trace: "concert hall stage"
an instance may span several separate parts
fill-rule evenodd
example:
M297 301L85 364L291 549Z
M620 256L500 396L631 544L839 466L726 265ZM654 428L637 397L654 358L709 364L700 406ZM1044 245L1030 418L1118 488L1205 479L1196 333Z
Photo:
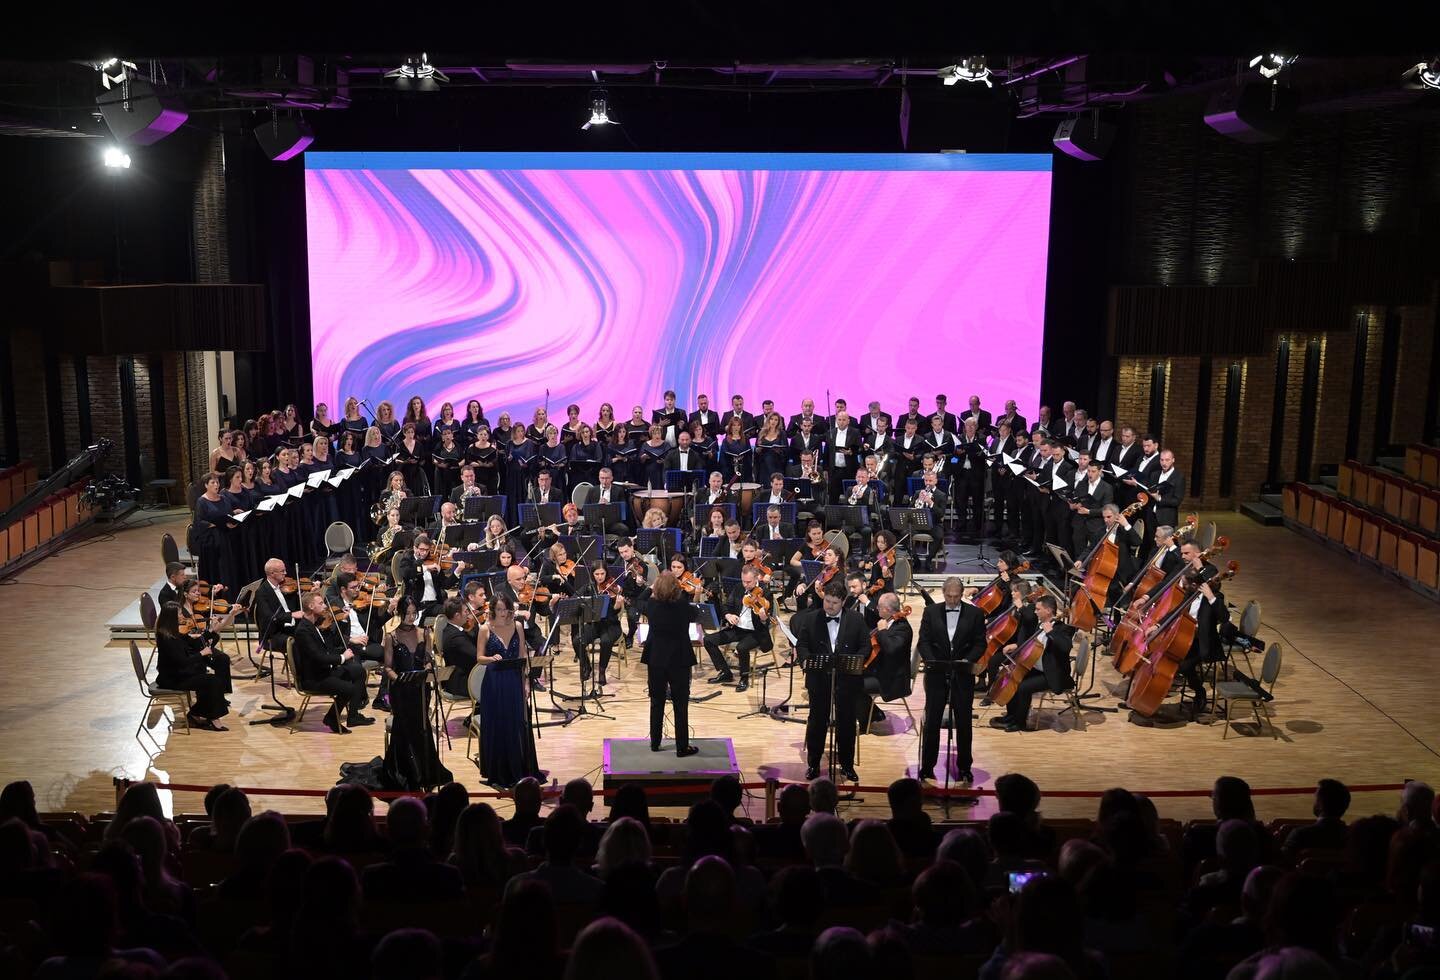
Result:
M726 776L740 777L734 746L730 738L692 738L690 744L701 751L684 759L675 755L673 738L664 739L660 752L651 752L648 738L637 738L606 738L603 745L602 777L604 789L617 789L627 783L640 783L648 790L657 790L651 805L684 805L705 798L714 779Z
M1357 565L1336 562L1327 550L1282 528L1265 528L1233 513L1211 513L1244 565L1225 592L1238 607L1255 598L1264 607L1264 636L1280 640L1285 658L1272 712L1276 738L1250 721L1222 740L1221 724L1193 723L1167 705L1152 726L1132 724L1127 715L1089 710L1092 705L1115 707L1125 684L1102 657L1094 701L1086 701L1082 727L1053 700L1036 711L1034 733L1003 733L989 727L997 709L976 705L974 772L985 789L1005 772L1025 772L1045 789L1048 816L1094 816L1094 797L1064 797L1062 791L1094 792L1116 785L1157 792L1201 790L1201 795L1160 799L1163 814L1183 819L1209 815L1204 789L1220 774L1240 774L1257 787L1303 787L1326 775L1357 784L1437 778L1440 716L1432 710L1436 687L1415 665L1427 662L1430 638L1440 631L1440 612ZM113 777L202 785L222 781L245 786L324 791L336 781L341 763L383 754L383 724L340 737L323 730L319 710L295 726L247 725L269 717L270 682L238 679L224 733L170 731L160 714L151 712L137 738L144 702L111 616L159 580L161 532L181 533L186 517L178 510L44 560L2 589L14 619L0 637L0 661L11 667L0 695L0 722L8 736L0 780L31 779L43 809L94 812L114 808ZM799 780L804 772L803 727L757 711L762 702L804 704L803 678L797 674L792 691L784 668L740 694L730 685L707 685L709 663L697 668L692 692L719 696L690 708L694 736L729 744L743 782ZM613 660L603 709L613 719L593 718L539 730L539 764L561 783L579 775L602 781L605 742L645 736L649 709L638 649ZM881 704L887 718L858 740L857 768L865 786L883 785L917 769L920 737L910 718L923 719L924 685L918 681L907 703ZM483 788L456 711L442 758L460 781L474 791ZM1311 799L1303 794L1259 797L1262 818L1308 815ZM319 811L321 799L252 794L252 806L298 812ZM867 793L863 803L845 803L846 817L885 815L884 793ZM166 791L167 804L183 812L201 812L201 793ZM578 675L566 645L556 666L559 687L573 690ZM1392 805L1393 793L1356 800L1368 813ZM987 817L994 801L983 797L978 806L955 809L961 816ZM250 673L249 661L226 639L237 673ZM763 816L763 794L751 790L745 812ZM946 568L978 577L984 569L961 565ZM297 700L281 683L278 698L293 707ZM1365 596L1366 617L1356 617L1356 596ZM789 643L776 641L777 656L785 657ZM912 597L914 626L922 603ZM921 580L937 585L945 572Z

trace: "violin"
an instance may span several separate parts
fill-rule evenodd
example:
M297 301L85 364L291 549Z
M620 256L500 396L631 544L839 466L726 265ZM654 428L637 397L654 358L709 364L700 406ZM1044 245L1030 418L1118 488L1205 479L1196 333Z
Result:
M535 602L549 602L553 596L548 588L534 584L525 584L517 593L518 602L522 605L529 605Z
M451 556L448 555L443 557L429 558L423 562L423 568L430 571L436 571L442 573L450 573L458 561Z
M771 576L773 571L770 567L766 565L757 557L748 563L750 567L755 569L762 578Z
M863 664L863 668L868 668L877 659L880 652L879 629L877 628L872 629L870 635L870 651ZM888 619L892 622L898 622L908 618L913 610L906 604Z
M281 584L281 590L287 594L294 594L302 590L294 577L286 577ZM319 587L319 581L313 580L307 580L302 592L308 593L315 590Z
M821 571L817 576L813 585L814 590L818 593L831 581L840 570L840 566L838 564L834 566L828 566Z
M567 559L555 564L555 568L557 576L567 578L573 575L576 568L576 561Z
M627 571L636 577L639 582L643 583L648 577L648 567L642 558L635 556L627 564Z
M678 583L682 589L693 596L698 596L707 594L703 581L700 576L692 572L686 571L678 578Z
M742 601L744 606L756 612L768 611L770 607L770 601L762 587L757 586L746 593Z
M824 539L819 543L810 545L813 560L820 560L826 551L831 550L831 545L829 541Z

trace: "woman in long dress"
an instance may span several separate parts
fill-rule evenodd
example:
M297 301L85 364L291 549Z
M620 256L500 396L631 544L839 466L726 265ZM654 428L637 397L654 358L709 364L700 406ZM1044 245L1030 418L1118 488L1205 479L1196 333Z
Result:
M491 601L489 623L479 626L479 640L483 651L477 658L477 665L486 665L477 707L480 723L479 767L483 779L493 785L508 788L526 777L545 778L538 765L533 735L528 716L528 681L524 658L529 655L522 630L516 626L514 600L498 592Z

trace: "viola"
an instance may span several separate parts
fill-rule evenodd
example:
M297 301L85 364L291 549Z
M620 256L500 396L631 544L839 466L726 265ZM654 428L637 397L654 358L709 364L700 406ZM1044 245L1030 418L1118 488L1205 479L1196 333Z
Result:
M1118 569L1119 555L1119 544L1110 539L1108 532L1101 537L1084 561L1085 570L1081 585L1070 607L1068 620L1069 625L1087 633L1095 628L1099 611L1105 608L1110 585ZM1149 498L1145 493L1139 493L1136 500L1121 513L1127 518L1144 507Z
M757 586L746 593L742 601L744 606L755 612L768 611L770 607L770 601L762 587Z
M754 568L762 578L771 576L773 571L770 567L766 565L758 558L752 560L748 563L750 567Z
M1005 594L1008 589L1008 584L997 575L974 599L974 604L978 607L988 616L994 613L1003 602ZM1013 577L1021 574L1030 568L1030 561L1024 561L1017 566L1009 570L1009 574Z
M879 629L877 628L872 629L870 635L870 651L863 664L863 668L868 668L877 659L880 652ZM905 605L889 618L891 622L898 622L908 618L911 614L912 610L909 605Z
M1152 717L1170 691L1180 663L1188 655L1198 624L1189 613L1191 602L1203 581L1182 575L1180 581L1186 595L1167 618L1154 627L1153 633L1148 629L1139 641L1140 666L1136 669L1126 700L1131 709L1143 717ZM1239 570L1239 562L1230 561L1226 570L1204 581L1213 583L1232 578Z
M567 559L556 563L555 567L557 576L568 578L574 573L576 566L576 562L572 560Z
M682 589L693 596L697 596L706 594L704 583L700 576L688 571L682 574L678 579L678 583Z
M821 571L815 580L813 588L818 592L822 590L834 577L841 570L838 564L834 566L828 566Z

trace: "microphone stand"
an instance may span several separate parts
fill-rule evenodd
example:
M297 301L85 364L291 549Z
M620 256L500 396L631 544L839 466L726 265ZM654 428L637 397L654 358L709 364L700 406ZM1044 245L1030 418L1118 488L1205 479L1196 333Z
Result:
M268 718L251 719L248 724L253 725L267 724L277 727L287 724L295 717L295 710L279 701L275 680L275 673L273 665L273 651L270 651L272 658L272 664L264 669L270 678L270 691L273 704L261 703L262 710L279 712L276 716ZM287 615L293 612L283 602L259 637L257 643L261 649L265 649L264 644L272 631L275 623L281 619L283 614Z

